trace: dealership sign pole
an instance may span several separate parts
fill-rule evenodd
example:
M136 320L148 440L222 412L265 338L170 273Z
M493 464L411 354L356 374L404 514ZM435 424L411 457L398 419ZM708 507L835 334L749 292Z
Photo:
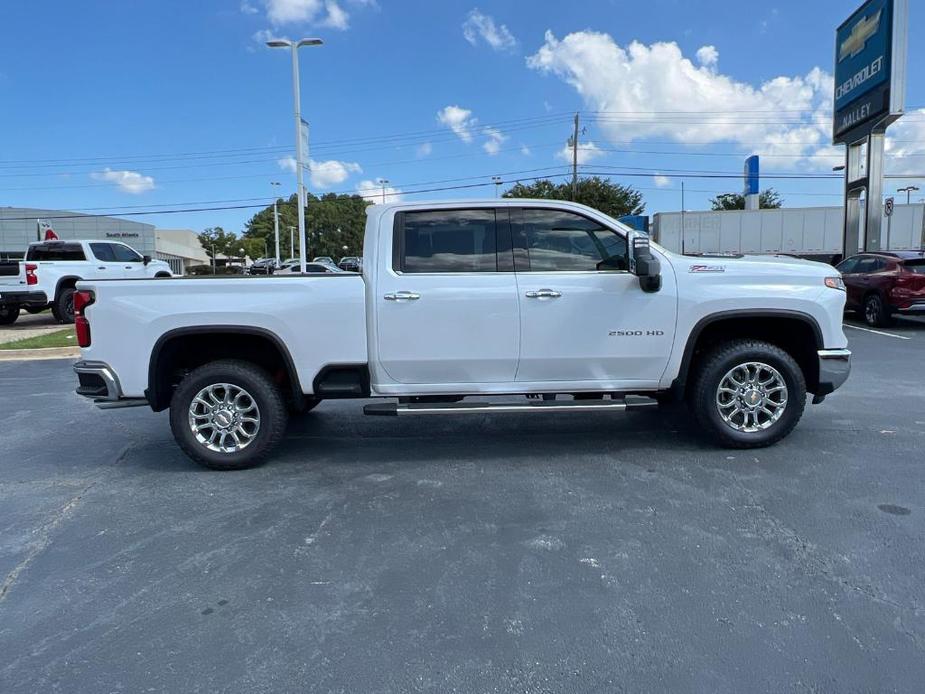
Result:
M903 114L905 95L908 12L908 0L868 0L836 30L833 144L846 144L844 254L849 257L859 250L877 251L885 248L882 239L882 219L884 140L886 128ZM865 201L862 220L862 196Z

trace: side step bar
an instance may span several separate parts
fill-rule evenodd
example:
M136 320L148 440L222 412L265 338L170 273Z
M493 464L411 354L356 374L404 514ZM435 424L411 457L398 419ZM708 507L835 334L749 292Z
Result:
M364 414L374 416L402 416L513 413L567 412L592 411L629 411L655 407L659 404L653 399L636 396L631 396L627 399L617 400L536 401L524 403L457 402L451 403L418 403L400 404L394 403L364 405Z

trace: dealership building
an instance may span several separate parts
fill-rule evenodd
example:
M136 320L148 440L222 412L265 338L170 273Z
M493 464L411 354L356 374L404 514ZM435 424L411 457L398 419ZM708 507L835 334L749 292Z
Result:
M144 255L164 260L170 264L174 273L181 274L192 265L206 264L210 262L198 241L196 232L188 229L159 230L150 224L113 217L101 216L56 210L0 206L0 259L19 259L23 257L29 243L39 240L39 223L44 222L61 240L113 240L125 243Z

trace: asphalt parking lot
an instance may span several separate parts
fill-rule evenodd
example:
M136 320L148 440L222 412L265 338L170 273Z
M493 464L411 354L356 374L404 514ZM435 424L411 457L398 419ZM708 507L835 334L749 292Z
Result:
M719 450L700 440L684 421L653 413L486 416L425 421L363 418L356 403L330 401L296 422L276 460L256 470L221 474L196 468L173 444L165 415L141 409L103 412L74 395L70 361L0 362L0 692L392 691L501 692L646 691L920 692L925 678L925 401L922 386L925 322L905 320L883 334L848 328L855 370L844 388L808 412L794 434L771 449L742 452Z

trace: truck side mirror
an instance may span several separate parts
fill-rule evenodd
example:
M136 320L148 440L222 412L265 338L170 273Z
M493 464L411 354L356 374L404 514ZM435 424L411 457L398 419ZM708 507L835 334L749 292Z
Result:
M648 237L637 233L631 235L632 250L630 258L630 271L638 277L641 289L645 292L657 292L661 287L660 264L659 260L651 251Z
M152 259L149 255L143 255L143 264L146 266L150 263Z

